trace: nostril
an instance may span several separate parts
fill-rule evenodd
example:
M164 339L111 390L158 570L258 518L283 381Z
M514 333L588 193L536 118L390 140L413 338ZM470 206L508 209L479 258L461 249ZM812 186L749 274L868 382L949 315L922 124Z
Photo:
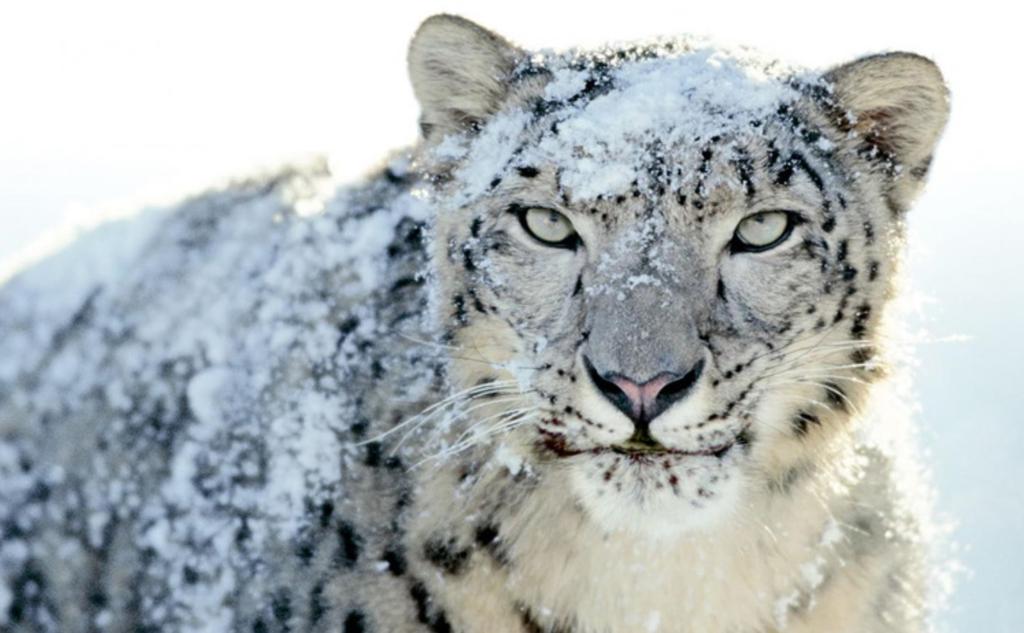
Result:
M639 398L632 398L619 384L603 377L593 366L585 355L583 359L585 368L592 382L605 397L617 408L634 421L638 418L641 412L642 402ZM622 381L626 384L630 384L629 381Z
M652 418L659 414L687 395L699 379L702 373L704 366L704 360L702 359L692 367L690 371L681 378L667 383L658 391L654 399L654 405L655 411L650 412Z

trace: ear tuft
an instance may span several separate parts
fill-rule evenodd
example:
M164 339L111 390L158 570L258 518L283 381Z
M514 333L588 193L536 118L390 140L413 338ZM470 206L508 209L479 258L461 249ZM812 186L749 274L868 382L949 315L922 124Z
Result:
M859 149L871 155L879 155L898 167L897 180L893 190L894 202L901 206L908 203L923 182L936 144L946 124L949 113L949 93L940 71L932 61L916 54L901 52L869 56L831 70L823 77L832 87L837 101L845 116L840 126L855 133Z
M508 80L522 52L499 36L461 17L441 14L428 18L419 28L411 43L408 56L409 72L415 95L422 109L421 124L427 137L439 137L451 132L468 130L481 123L496 112L507 92Z

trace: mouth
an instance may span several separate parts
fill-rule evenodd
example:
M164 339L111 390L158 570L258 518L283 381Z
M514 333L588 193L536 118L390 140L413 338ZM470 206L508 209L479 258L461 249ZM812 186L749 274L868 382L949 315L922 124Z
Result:
M668 447L650 437L639 439L634 436L625 442L613 445L588 448L578 448L570 446L565 435L540 428L540 445L549 452L560 458L572 457L582 455L594 455L617 454L638 462L654 460L665 457L714 457L722 460L735 446L749 444L746 427L731 437L709 446L693 450L687 450Z
M641 443L628 441L621 444L597 449L591 452L602 453L614 453L637 459L648 457L655 458L665 456L712 456L721 459L737 443L735 438L707 448L696 450L685 450L669 448L657 442L649 443Z

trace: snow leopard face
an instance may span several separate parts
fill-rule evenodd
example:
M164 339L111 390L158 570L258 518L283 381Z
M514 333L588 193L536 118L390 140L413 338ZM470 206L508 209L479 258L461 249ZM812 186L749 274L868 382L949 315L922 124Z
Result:
M896 54L863 59L823 75L801 74L745 57L679 42L591 53L529 55L470 23L444 16L427 22L413 42L409 61L428 139L421 160L432 179L438 312L453 350L452 373L456 387L491 397L469 434L460 427L457 447L481 442L517 456L542 485L565 485L590 519L604 528L664 535L715 524L728 514L750 510L813 471L862 406L867 387L880 371L878 324L892 284L905 209L920 186L947 113L945 85L934 66L922 57Z

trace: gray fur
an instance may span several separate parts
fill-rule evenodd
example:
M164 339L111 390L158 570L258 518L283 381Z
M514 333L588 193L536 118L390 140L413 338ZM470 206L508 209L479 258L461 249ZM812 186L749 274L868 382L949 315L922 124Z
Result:
M870 57L822 75L776 74L751 94L780 95L752 122L747 109L695 108L694 130L638 130L633 181L593 197L574 171L601 148L556 149L600 104L615 104L627 71L701 52L688 42L534 57L462 18L439 16L425 22L410 47L410 71L427 136L412 152L357 187L339 188L321 168L290 170L198 196L161 216L143 249L116 275L47 295L47 267L25 270L0 291L0 623L3 631L58 631L633 632L921 632L927 620L926 516L915 511L899 476L901 458L867 441L869 395L884 372L882 317L894 291L905 208L919 188L948 110L942 78L927 59L903 54ZM599 393L582 364L584 355L603 371L644 379L707 363L692 392L650 423L658 454L624 453L633 425ZM787 242L766 253L733 253L727 246L737 221L763 208L797 210L803 219ZM582 241L576 249L546 247L525 233L512 212L518 204L556 209L571 219Z

